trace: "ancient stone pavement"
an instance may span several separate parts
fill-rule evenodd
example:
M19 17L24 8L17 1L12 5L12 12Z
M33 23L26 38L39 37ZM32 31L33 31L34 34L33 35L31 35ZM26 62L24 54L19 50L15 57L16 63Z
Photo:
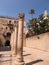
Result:
M49 52L36 49L24 47L23 54L24 60L26 65L49 65ZM12 57L11 53L13 52L10 51L3 51L5 52L0 52L0 65L12 65L12 63L14 60L12 62L12 59L17 59L14 57Z

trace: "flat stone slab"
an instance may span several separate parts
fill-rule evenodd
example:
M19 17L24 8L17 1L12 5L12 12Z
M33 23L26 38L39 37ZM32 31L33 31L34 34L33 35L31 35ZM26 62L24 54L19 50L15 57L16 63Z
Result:
M23 54L24 60L26 65L49 65L49 52L44 51L36 49L24 47ZM14 57L12 57L11 53L13 52L9 51L6 51L4 52L0 52L0 65L12 65L12 59L16 58ZM13 61L14 63L14 60Z

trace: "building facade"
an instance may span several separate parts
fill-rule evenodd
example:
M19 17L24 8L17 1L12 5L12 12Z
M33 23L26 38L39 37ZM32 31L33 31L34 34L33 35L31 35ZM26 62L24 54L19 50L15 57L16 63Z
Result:
M9 46L10 44L10 40L11 34L14 29L14 27L16 23L17 21L18 23L18 19L14 18L12 18L0 16L0 46Z
M14 28L17 23L18 21L19 23L19 19L18 18L16 19L17 18L12 18L1 16L0 17L0 46L9 46L10 44L10 40L12 32L13 30L14 32ZM26 21L24 19L24 33L23 33L25 37L26 29Z

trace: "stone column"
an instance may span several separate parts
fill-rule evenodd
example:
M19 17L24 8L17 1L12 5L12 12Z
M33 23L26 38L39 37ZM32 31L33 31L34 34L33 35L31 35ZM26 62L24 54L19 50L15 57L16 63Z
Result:
M11 39L10 42L11 46L12 56L13 54L13 50L14 46L13 48L14 36L14 31L12 31L11 35Z
M12 32L11 36L11 40L10 44L11 42L11 46L12 56L12 65L14 65L15 61L15 57L17 53L17 45L18 33L18 21L17 21L14 26L14 30Z
M15 56L17 53L17 46L18 34L18 20L15 24L14 29L14 40L13 45L14 43L14 50L13 48L14 54Z
M15 55L17 52L17 43L18 31L18 22L16 22L16 24L14 26L14 30L12 32L11 37L11 41L10 44L11 42L11 47L12 55Z
M15 65L24 65L23 56L23 32L24 20L24 14L22 12L20 15L19 13L19 17L18 30L18 37L17 50L17 54L16 59L17 57L17 63L16 61Z
M14 61L13 63L14 57L13 58L14 54L14 31L12 31L11 36L11 40L10 41L11 47L12 59L12 65L14 65Z
M26 21L24 19L24 24L23 35L23 46L26 47Z

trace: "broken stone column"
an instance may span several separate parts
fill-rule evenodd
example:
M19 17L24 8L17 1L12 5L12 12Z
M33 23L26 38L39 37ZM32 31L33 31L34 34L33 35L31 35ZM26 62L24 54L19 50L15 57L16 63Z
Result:
M17 54L16 59L17 59L15 63L15 65L24 65L23 56L23 32L24 20L24 14L22 13L19 14L19 18L18 29L18 37L17 50Z

